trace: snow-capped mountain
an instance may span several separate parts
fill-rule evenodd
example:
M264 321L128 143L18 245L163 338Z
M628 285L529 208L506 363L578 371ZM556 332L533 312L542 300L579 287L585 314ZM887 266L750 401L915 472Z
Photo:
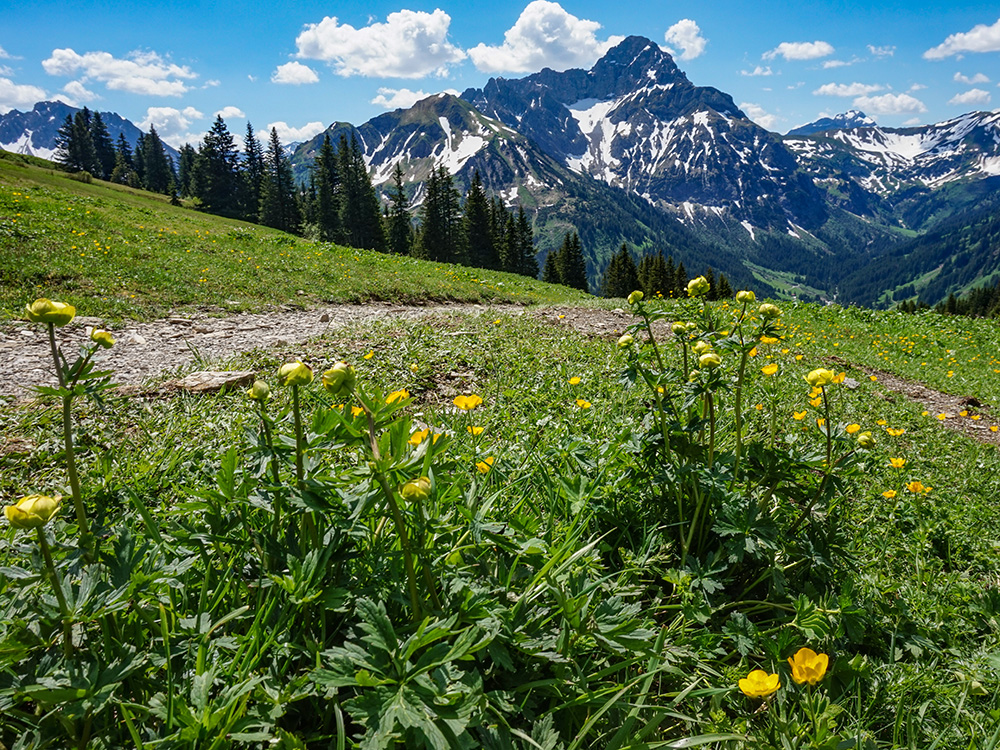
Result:
M709 215L730 217L759 227L784 229L791 224L811 226L823 215L823 195L798 170L796 159L778 137L750 121L729 95L713 88L695 86L656 43L633 35L614 47L589 71L571 70L560 73L546 70L519 80L493 79L482 89L469 89L462 95L479 109L528 137L571 169L642 197L653 205L686 221Z
M912 184L934 189L958 180L1000 175L1000 111L992 112L974 112L940 123L916 128L896 129L868 126L834 130L807 137L786 137L785 144L796 153L803 168L818 180L835 178L840 174L846 174L868 191L884 197Z
M789 131L785 136L806 136L832 130L843 130L877 126L877 122L858 110L849 110L848 112L829 117L821 118L813 122L800 126Z
M0 116L0 149L15 153L31 155L50 160L54 158L58 131L68 115L72 116L80 109L57 101L43 101L35 104L32 110L25 112L12 110ZM122 132L130 144L134 148L141 131L136 125L115 113L101 111L101 117L113 142L117 140ZM172 147L164 144L167 153L176 161L178 154Z

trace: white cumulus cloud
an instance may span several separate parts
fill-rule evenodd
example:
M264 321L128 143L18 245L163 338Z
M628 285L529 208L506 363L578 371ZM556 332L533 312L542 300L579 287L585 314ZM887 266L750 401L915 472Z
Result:
M691 60L697 58L703 53L708 40L703 37L700 29L696 22L690 19L682 19L668 29L665 34L665 39L668 44L679 47L682 51L678 59L685 60ZM670 53L676 57L675 53L671 48Z
M869 44L867 47L872 56L877 59L893 56L897 47L893 45L881 46L877 46Z
M161 140L176 148L188 143L194 144L201 141L204 133L190 133L190 128L193 122L203 118L203 114L193 107L189 106L181 110L171 107L149 107L145 118L138 124L140 128L146 130L154 126Z
M293 61L288 63L278 66L272 74L270 79L272 83L294 85L311 84L319 81L319 77L313 69L299 62Z
M157 53L150 51L134 51L125 58L116 58L109 53L101 51L79 54L70 48L54 49L49 58L42 62L43 69L50 75L72 76L82 71L81 81L85 83L94 80L104 83L109 89L144 95L167 96L180 96L190 89L184 81L198 77L186 66L180 66L163 60Z
M482 43L467 51L478 70L485 72L533 72L545 67L560 71L575 67L589 67L610 48L621 41L623 37L611 37L603 41L597 38L597 31L602 27L597 22L578 18L564 10L559 3L542 0L535 0L527 5L514 25L505 32L503 45L489 46Z
M14 59L12 55L11 55L0 45L0 59Z
M46 91L34 85L17 84L7 78L0 77L0 114L4 114L13 109L33 106L37 102L46 99Z
M834 51L833 46L824 41L815 41L813 42L783 42L775 48L764 53L762 57L768 60L775 59L780 56L787 61L796 61L817 59L831 55Z
M757 104L748 102L741 102L739 105L740 109L744 111L750 119L762 127L769 130L773 129L778 121L778 116L768 113L764 108Z
M870 115L891 115L917 113L922 113L928 110L922 101L908 94L893 94L889 93L877 96L862 96L855 99L853 103L855 108L860 109Z
M308 123L301 127L297 128L289 125L283 121L269 123L265 129L258 131L257 136L265 143L269 141L272 129L276 131L283 146L287 146L292 143L302 142L312 138L325 130L323 123L317 121Z
M416 103L432 95L421 90L415 91L406 88L396 89L380 87L377 96L369 102L389 110L412 107ZM443 92L458 96L459 92L453 89L448 89Z
M953 80L957 82L969 85L974 85L984 83L988 83L990 80L985 74L977 73L970 77L966 76L959 72L956 72L954 76Z
M812 92L815 95L847 97L853 97L864 96L875 92L884 90L884 86L877 84L864 84L855 82L850 84L827 83Z
M213 116L220 116L224 119L242 119L246 118L246 114L238 107L230 105L223 108L215 112Z
M832 69L851 66L863 61L862 59L855 57L850 60L841 60L837 59L824 61L821 66L824 69Z
M930 60L942 59L967 52L993 52L1000 51L1000 19L991 26L979 24L969 31L949 35L943 43L924 52L923 57Z
M420 78L432 74L445 75L449 66L466 58L464 51L446 41L451 18L444 10L437 9L432 13L404 10L388 14L385 23L376 23L357 29L347 24L339 24L337 17L325 17L320 23L307 25L296 40L298 58L320 60L330 63L338 74L345 76L358 75L374 77Z
M990 93L982 89L974 88L970 90L954 96L948 102L949 105L973 105L988 104L991 99Z
M745 70L741 70L740 73L742 76L753 77L769 76L774 75L770 66L763 67L758 65L751 71Z
M73 101L66 101L73 106L80 106L80 103L96 100L101 98L94 92L90 90L80 81L71 81L62 88L63 92Z

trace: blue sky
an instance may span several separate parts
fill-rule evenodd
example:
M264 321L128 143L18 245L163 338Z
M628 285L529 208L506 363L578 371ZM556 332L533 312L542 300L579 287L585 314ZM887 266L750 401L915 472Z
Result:
M152 124L171 144L197 143L220 111L232 132L242 135L249 120L259 132L275 126L285 143L309 138L334 121L360 123L397 106L410 106L420 95L483 86L491 76L521 77L542 68L590 67L608 47L626 35L646 36L672 52L678 65L696 85L713 86L730 94L753 120L779 133L823 116L860 108L883 125L893 127L942 121L968 111L1000 108L1000 7L994 2L955 3L931 0L789 2L724 0L624 2L587 0L372 2L215 3L208 7L184 1L78 2L35 0L5 7L0 32L0 112L30 109L37 100L58 98L74 105L118 113L145 128Z

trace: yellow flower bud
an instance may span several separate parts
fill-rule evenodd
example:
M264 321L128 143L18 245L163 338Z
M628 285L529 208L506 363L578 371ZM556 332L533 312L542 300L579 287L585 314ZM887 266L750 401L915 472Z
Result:
M721 364L721 358L717 352L709 351L699 357L699 366L705 369L713 369L719 367Z
M92 341L102 348L107 349L111 348L115 343L115 339L108 330L94 328L90 330L89 336Z
M430 497L431 491L431 484L428 477L424 476L407 482L401 486L399 491L402 498L408 502L421 502Z
M643 292L639 290L635 290L627 296L627 301L629 305L634 305L641 301L644 296Z
M746 290L737 292L736 297L737 302L748 304L753 304L756 300L755 293L751 290Z
M874 438L870 432L863 432L856 438L859 449L870 450L874 449L876 443Z
M692 280L687 285L687 292L690 297L700 297L706 295L710 290L710 284L704 276L699 276Z
M58 327L65 325L72 321L75 316L75 308L68 304L50 300L46 298L41 298L26 306L26 315L29 321L39 323L51 323Z
M312 369L300 361L283 364L278 372L278 377L282 386L305 386L310 384L314 378Z
M334 366L322 374L322 381L325 388L334 397L341 398L349 396L353 392L356 382L356 373L353 366L349 365L344 362L337 362Z
M46 524L57 512L61 501L61 496L30 495L20 499L13 505L5 506L4 511L11 526L21 529L31 529L40 527Z
M814 388L818 388L833 384L836 375L830 370L823 368L819 368L812 371L804 377L808 384Z
M692 348L695 354L700 355L704 354L712 350L711 344L705 341L701 340L694 344Z
M249 398L258 401L265 402L270 396L270 390L268 385L265 381L256 380L248 393Z
M671 327L671 330L673 334L679 337L686 336L687 332L687 327L685 323L681 322L674 322Z
M765 318L774 318L778 317L782 314L780 309L775 305L768 303L763 303L758 309L758 313Z
M634 341L634 337L630 334L626 334L620 337L617 344L619 348L626 348L632 345Z

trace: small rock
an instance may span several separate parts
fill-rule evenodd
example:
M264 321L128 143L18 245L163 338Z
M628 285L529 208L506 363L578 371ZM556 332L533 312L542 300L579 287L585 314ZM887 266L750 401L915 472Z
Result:
M33 337L35 336L35 332L33 330L25 328L20 331L20 335L27 337Z
M226 388L250 386L255 377L254 371L199 371L191 374L170 384L179 389L189 392L199 394L217 392Z
M860 382L852 378L846 378L843 382L844 386L849 390L853 391L860 387Z
M329 313L324 312L320 317L319 321L323 323L327 323L330 321L330 317Z

